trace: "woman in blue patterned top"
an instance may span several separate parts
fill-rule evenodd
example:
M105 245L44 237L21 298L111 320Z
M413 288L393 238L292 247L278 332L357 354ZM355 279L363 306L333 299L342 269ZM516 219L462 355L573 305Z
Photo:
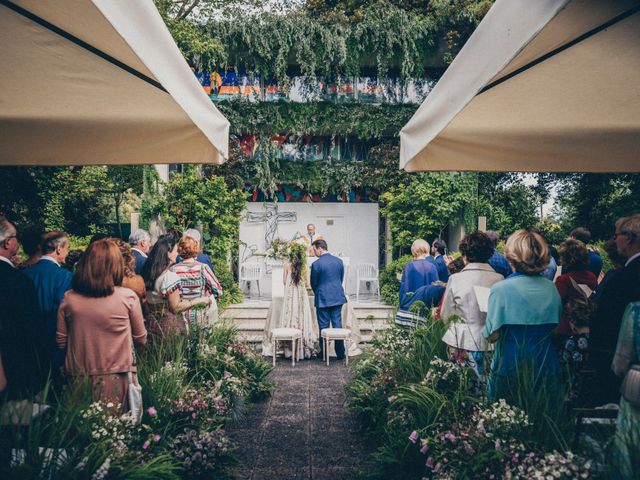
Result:
M558 359L552 343L552 334L559 322L562 311L562 303L557 290L551 281L540 275L548 266L550 256L547 244L538 233L519 230L510 236L505 246L505 255L515 272L507 280L495 284L491 289L487 317L482 334L491 342L497 342L489 379L488 394L490 398L509 398L512 390L516 385L515 379L520 370L532 368L538 385L543 381L551 380L552 385L558 380L560 371Z

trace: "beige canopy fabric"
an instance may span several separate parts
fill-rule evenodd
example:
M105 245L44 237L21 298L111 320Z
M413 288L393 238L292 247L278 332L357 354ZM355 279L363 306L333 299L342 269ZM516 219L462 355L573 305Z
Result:
M441 170L473 171L574 172L640 172L640 0L497 0L491 9L425 101L400 133L401 143L400 167L408 171Z
M207 97L174 42L152 0L16 0L12 1L0 0L0 161L0 165L148 164L177 163L222 163L228 155L229 123Z

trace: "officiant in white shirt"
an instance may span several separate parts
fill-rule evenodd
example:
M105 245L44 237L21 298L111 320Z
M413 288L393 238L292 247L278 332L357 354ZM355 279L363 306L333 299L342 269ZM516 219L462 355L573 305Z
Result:
M311 246L315 240L324 239L322 235L316 232L315 224L307 224L307 234L303 236L304 240L308 247L308 255L311 256L315 256L315 255Z

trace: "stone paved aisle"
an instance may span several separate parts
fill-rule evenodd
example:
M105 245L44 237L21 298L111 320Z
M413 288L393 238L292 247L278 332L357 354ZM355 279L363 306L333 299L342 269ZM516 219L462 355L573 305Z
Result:
M317 480L355 480L366 454L355 429L355 423L344 406L345 398L344 386L349 379L349 373L343 362L333 361L329 367L315 359L302 361L293 368L288 360L278 359L277 366L270 378L277 386L270 398L254 407L242 421L228 429L229 437L240 445L237 456L242 465L237 469L238 479L267 480L285 480L294 479Z

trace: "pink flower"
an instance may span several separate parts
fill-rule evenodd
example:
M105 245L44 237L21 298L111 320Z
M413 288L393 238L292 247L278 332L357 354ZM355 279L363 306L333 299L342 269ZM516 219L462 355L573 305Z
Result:
M437 473L441 470L442 466L441 463L437 463L434 468L433 470L436 474Z
M426 454L429 449L429 445L426 443L421 447L420 452L422 454Z
M142 448L143 450L147 450L149 448L150 444L150 442L148 440L143 443Z
M153 439L154 443L158 443L160 441L161 437L161 436L157 434L155 435L154 435Z
M419 435L417 431L414 430L410 435L409 437L408 437L411 442L415 444L419 439Z
M433 469L434 463L433 458L429 456L425 464L426 467Z
M451 432L450 431L446 433L445 432L444 439L450 441L451 443L455 443L457 439L455 435Z
M225 370L224 373L224 377L227 378L231 377L232 375L231 373Z
M152 406L147 409L147 411L148 415L152 417L156 416L158 412L157 411L155 408L155 407Z

